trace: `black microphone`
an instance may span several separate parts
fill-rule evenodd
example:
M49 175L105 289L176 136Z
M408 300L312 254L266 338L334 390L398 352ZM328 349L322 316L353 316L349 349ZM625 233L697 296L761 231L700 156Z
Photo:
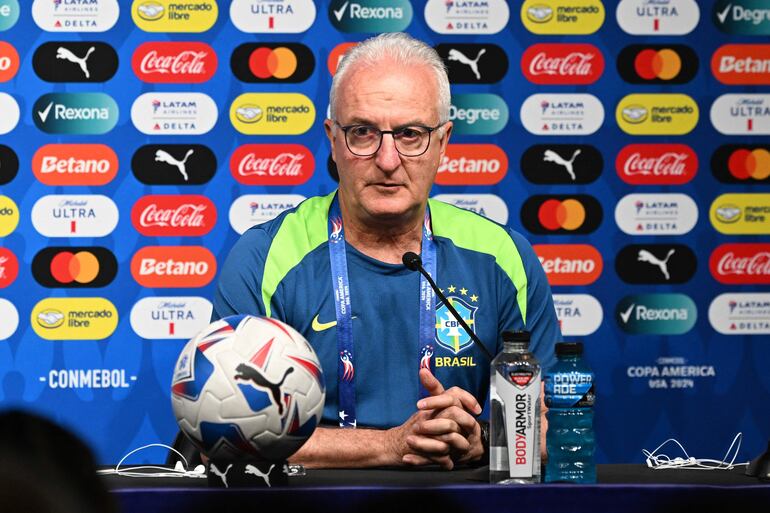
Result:
M455 318L472 339L472 340L481 350L490 361L494 358L492 355L466 323L444 295L440 290L429 274L423 268L420 256L415 253L410 251L403 254L402 259L403 264L410 270L420 272L426 278L433 290L440 300L444 303Z

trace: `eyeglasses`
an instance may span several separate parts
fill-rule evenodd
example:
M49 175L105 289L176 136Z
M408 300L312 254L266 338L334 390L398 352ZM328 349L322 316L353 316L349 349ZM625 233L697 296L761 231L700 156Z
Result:
M428 127L420 125L415 125L403 127L396 130L382 130L372 125L351 125L343 126L335 120L334 122L345 134L345 140L347 147L351 153L357 156L366 157L374 155L381 148L383 134L392 134L397 152L403 156L416 157L425 153L429 146L432 132L443 126L445 122L433 127Z

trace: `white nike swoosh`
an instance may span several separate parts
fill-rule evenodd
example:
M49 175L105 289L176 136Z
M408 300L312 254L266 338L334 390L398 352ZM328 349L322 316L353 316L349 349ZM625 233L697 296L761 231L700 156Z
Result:
M345 2L339 10L333 10L333 12L338 21L340 21L349 2Z
M624 324L627 324L628 321L633 309L635 305L633 302L625 312L620 312L621 319L622 319Z
M42 122L45 123L52 107L54 102L52 100L47 107L42 111L38 111L38 114Z
M728 6L721 12L717 12L717 16L720 22L720 23L724 23L726 19L727 15L729 11L732 6L732 4L728 4Z

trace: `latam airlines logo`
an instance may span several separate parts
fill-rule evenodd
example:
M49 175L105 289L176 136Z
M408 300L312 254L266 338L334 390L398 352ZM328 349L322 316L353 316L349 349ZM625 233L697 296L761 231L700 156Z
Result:
M618 54L617 63L618 72L625 81L634 84L680 84L689 82L694 78L698 70L699 64L697 54L690 48L684 45L673 44L665 45L631 45L626 47Z
M132 68L135 74L140 80L150 83L202 83L208 81L216 71L218 63L217 56L214 50L207 43L192 42L148 42L141 45L134 51L132 59Z
M615 220L618 227L624 232L630 235L681 235L689 232L697 225L698 215L698 209L693 199L685 194L630 194L623 197L615 207Z
M233 176L238 182L247 185L260 185L264 186L279 185L301 185L308 181L314 173L315 163L313 155L306 147L296 144L251 144L241 146L235 150L230 159L230 169Z
M615 268L617 273L624 282L634 284L676 284L688 282L695 274L697 267L697 260L693 251L686 246L679 244L654 244L638 245L634 244L624 247L617 255L615 261Z
M20 65L20 58L15 48L10 44L0 40L0 82L7 82L15 77ZM506 62L506 70L507 68L507 60Z
M0 325L0 340L5 340L11 337L17 330L19 322L19 317L18 312L14 304L7 300L0 297L0 317L3 321Z
M131 309L130 318L131 327L138 336L145 339L181 339L186 340L192 338L208 325L213 307L211 303L203 297L186 296L184 297L147 297L139 300Z
M118 324L118 312L114 304L105 298L95 297L63 297L45 299L39 302L33 307L30 317L30 323L35 333L40 337L47 340L102 340L113 334Z
M770 334L770 293L726 293L718 296L712 301L709 307L709 321L712 327L718 332L725 335L765 335Z
M495 34L503 30L507 24L510 16L509 8L505 0L430 0L425 4L424 15L426 22L431 30L440 34Z
M315 67L315 59L312 52L307 46L297 43L246 43L237 47L232 54L230 63L233 74L241 81L251 83L296 83L305 81L309 78Z
M113 281L118 271L118 266L116 258L108 249L101 247L68 247L52 247L46 248L37 253L32 262L32 273L36 281L45 287L54 288L69 288L102 287L107 285Z
M137 27L146 32L177 32L200 33L209 30L217 20L218 14L218 6L216 0L134 0L131 9L131 16Z
M770 285L770 243L732 243L721 245L712 252L709 262L712 276L719 282L725 284L748 285Z
M728 34L756 36L770 35L770 7L765 0L718 0L713 7L712 21L722 31Z
M41 147L35 153L32 159L32 170L38 180L45 185L58 186L86 185L91 186L105 185L114 179L118 171L118 157L110 147L100 144L50 144Z
M118 20L120 10L117 0L34 0L32 7L32 15L35 22L42 30L50 32L103 32L112 28Z
M696 175L698 168L698 158L693 149L683 144L632 144L623 148L618 154L616 161L616 170L618 175L623 181L632 185L680 185L690 182Z
M311 0L233 0L230 6L230 19L238 30L248 33L303 33L311 27L316 17L316 10L315 3Z
M440 194L433 197L434 200L441 201L455 206L462 209L470 211L487 218L500 224L507 224L509 216L508 209L505 202L498 196L491 194Z
M0 185L4 185L12 181L17 175L19 168L19 162L18 157L14 151L10 147L0 144Z
M728 44L720 47L714 52L711 62L712 72L716 79L725 84L732 85L770 85L770 45L766 44Z
M0 289L5 288L12 284L18 276L19 265L18 260L14 253L6 248L0 247ZM0 337L1 340L4 337Z
M770 145L745 145L728 144L719 147L712 156L711 165L713 175L722 183L764 184L770 183Z
M605 10L601 0L525 0L522 5L520 14L523 25L532 33L544 35L579 35L592 34L599 30L605 19Z
M527 180L536 184L583 184L592 183L601 175L604 164L602 154L593 146L583 145L551 144L553 145L539 144L529 148L522 154L520 165L522 172Z
M0 118L0 135L4 135L14 130L17 125L20 118L20 109L15 99L7 93L0 92L0 111L3 115Z
M387 32L397 32L405 30L411 22L413 13L409 0L335 0L330 3L329 10L329 18L333 26L343 32L362 32L366 33Z
M118 56L114 49L106 43L96 42L63 42L48 42L38 47L33 56L33 67L37 75L43 80L50 82L104 82L112 78L118 69Z
M152 288L192 288L203 287L209 284L215 276L217 267L216 258L209 250L201 246L146 246L137 251L131 260L131 272L136 282L143 287Z
M533 94L524 101L520 110L520 119L525 129L534 135L590 135L597 131L601 126L604 120L604 110L601 102L595 96L588 94L554 93L552 94Z
M248 135L298 135L308 131L315 120L315 107L312 101L305 95L298 93L246 93L237 97L233 102L230 108L230 121L238 132Z
M718 132L727 135L770 135L770 94L724 94L716 99L712 105L710 112L711 123Z
M229 211L229 219L231 226L238 234L242 234L251 227L266 222L275 218L284 211L293 208L306 199L304 196L294 194L274 195L251 195L242 195L233 202Z
M137 231L142 235L151 237L170 236L202 236L210 232L216 224L217 214L216 208L211 200L201 195L148 195L140 198L134 205L131 212L132 223Z
M561 85L574 84L579 85L592 84L600 78L604 70L604 58L600 50L592 44L578 43L569 44L563 43L541 43L529 47L522 56L521 63L522 72L529 81L536 84L551 85Z
M684 334L691 330L697 321L697 308L692 299L683 294L638 294L624 297L618 304L615 312L617 321L622 330L630 334L673 335L679 335Z
M631 35L684 35L693 31L697 25L700 17L700 10L695 0L622 0L617 7L616 14L617 21L622 30Z
M601 255L595 247L585 244L543 244L532 246L536 253L551 286L560 286L589 285L595 282L601 274L603 267L603 260Z
M496 145L488 144L449 144L440 164L436 177L436 185L493 185L499 183L506 175L508 168L508 158L504 151Z
M551 196L537 195L529 197L522 206L521 211L522 223L526 229L535 234L551 235L586 234L595 231L602 222L603 214L601 204L592 196L581 194L573 195L555 195Z
M631 94L624 97L618 104L616 110L616 120L621 130L632 135L683 135L692 131L697 124L699 117L699 112L697 104L691 97L683 94Z
M131 163L133 174L141 182L148 185L201 185L209 182L216 172L217 168L217 160L215 154L206 146L198 144L167 144L163 145L146 145L141 147L134 153Z
M438 44L435 48L447 67L450 83L457 84L463 83L480 84L495 83L501 81L507 72L509 65L507 55L501 47L491 44L472 44L468 43L454 44Z
M218 116L218 111L215 103L208 95L201 93L187 93L153 92L143 94L134 101L131 110L131 119L137 130L148 135L200 135L208 132L215 126Z
M454 124L454 133L460 135L494 135L503 130L508 121L508 108L506 102L499 96L492 94L456 94L451 97L450 119Z
M113 129L117 123L119 116L119 109L113 98L104 93L50 93L42 96L36 101L33 107L32 117L35 124L41 131L52 134L99 135L107 133Z
M765 235L770 234L770 194L722 194L714 200L710 208L710 220L715 229L722 233L736 235Z
M117 225L119 217L118 209L112 199L103 195L48 195L42 197L33 205L31 214L33 226L42 235L46 237L103 237L112 233Z
M553 294L553 301L560 327L563 336L585 336L593 334L600 327L603 320L603 310L598 300L592 296L587 294Z
M17 0L0 0L0 32L8 30L14 26L18 20L20 12L20 8Z
M15 230L19 221L19 209L13 200L9 196L0 195L0 237L5 237Z

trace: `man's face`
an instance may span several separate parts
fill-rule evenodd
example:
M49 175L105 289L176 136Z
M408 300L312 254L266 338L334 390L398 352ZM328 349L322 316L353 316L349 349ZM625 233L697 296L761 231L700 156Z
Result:
M427 152L417 157L402 156L397 152L391 134L384 134L380 149L374 156L362 157L351 154L346 145L344 132L330 120L325 120L325 129L331 143L332 157L337 166L340 181L339 194L344 205L359 219L378 221L397 220L405 215L418 213L426 202L451 131L451 123L445 124L443 136L439 137L440 131L433 131ZM341 126L356 124L372 125L382 130L392 130L411 125L436 126L440 120L437 109L438 91L435 76L431 69L424 65L407 67L398 66L389 61L384 61L373 67L355 67L350 69L339 89L336 117Z

